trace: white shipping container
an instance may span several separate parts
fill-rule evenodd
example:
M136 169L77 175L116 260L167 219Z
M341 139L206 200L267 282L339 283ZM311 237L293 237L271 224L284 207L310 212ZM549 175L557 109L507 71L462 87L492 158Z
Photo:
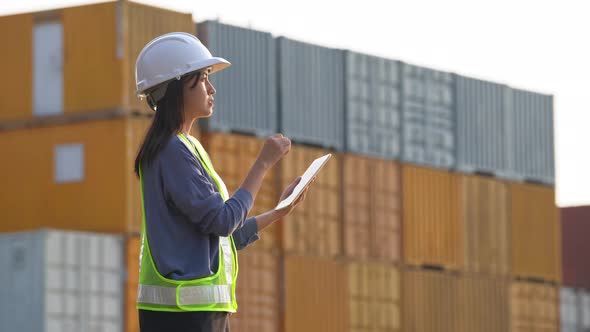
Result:
M20 331L68 332L72 331L113 332L123 331L123 274L124 270L122 237L89 233L46 230L41 231L5 234L0 235L0 283L0 331Z
M571 288L563 287L560 292L560 302L561 332L590 332L590 293L587 291L578 290Z

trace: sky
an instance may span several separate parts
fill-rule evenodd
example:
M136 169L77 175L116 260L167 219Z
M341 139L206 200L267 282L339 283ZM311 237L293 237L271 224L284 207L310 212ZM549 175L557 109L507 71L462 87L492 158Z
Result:
M184 0L135 0L138 2L192 14L196 22L215 18L221 22L270 32L277 36L282 36L330 47L342 48L510 85L510 86L554 95L555 121L556 202L560 206L590 204L590 154L584 145L590 142L590 20L590 2L569 0L550 1L508 0L481 1L477 0L413 0L409 1L387 0L382 1L370 0L359 1L305 0L290 1L268 0L218 0L214 1ZM34 0L16 1L0 0L0 15L58 8L103 1L73 0Z

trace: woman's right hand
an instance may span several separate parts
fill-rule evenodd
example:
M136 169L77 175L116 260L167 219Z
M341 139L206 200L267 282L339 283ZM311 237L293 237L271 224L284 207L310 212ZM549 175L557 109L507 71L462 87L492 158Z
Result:
M291 147L291 143L290 139L286 137L281 134L275 134L267 138L258 156L257 161L261 163L267 169L269 169L277 163L280 160L289 152Z

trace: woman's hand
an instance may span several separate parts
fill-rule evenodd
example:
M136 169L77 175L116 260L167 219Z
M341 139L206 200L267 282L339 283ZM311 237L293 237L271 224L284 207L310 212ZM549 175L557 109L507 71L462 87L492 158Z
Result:
M262 148L258 156L257 161L261 163L265 169L269 169L277 163L280 160L290 151L291 147L291 143L290 139L286 137L281 134L275 134L266 139Z
M281 218L287 215L297 206L305 200L305 197L310 187L308 186L301 194L293 204L285 208L278 211L277 212ZM279 202L280 202L290 196L295 188L299 183L301 181L301 177L297 177L290 185L286 187L280 197ZM316 180L313 178L312 183Z

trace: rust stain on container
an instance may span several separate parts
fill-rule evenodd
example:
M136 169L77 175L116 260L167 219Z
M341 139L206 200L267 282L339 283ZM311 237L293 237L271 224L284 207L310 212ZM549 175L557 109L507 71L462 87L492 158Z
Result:
M457 278L446 273L435 271L416 269L405 269L403 272L403 310L402 308L403 318L402 324L404 332L455 332L457 329L456 312L457 304Z
M479 176L459 175L460 194L458 202L463 220L465 246L464 250L465 270L472 272L493 275L509 275L510 267L509 196L508 186L503 182L493 179Z
M4 222L0 224L0 231L14 231L35 229L45 227L49 228L116 233L138 233L141 225L141 209L139 183L132 170L136 152L151 118L119 117L114 119L66 124L57 126L17 130L5 132L0 135L0 153L12 156L0 165L0 171L11 175L4 180L4 189L0 194L0 208L3 212ZM69 164L62 163L58 153L59 148L72 146L80 149L81 154L73 157L76 162L72 163L72 159L62 159ZM81 176L77 179L65 181L60 180L59 175L63 166L80 168ZM78 161L82 164L74 166Z
M559 292L556 286L545 284L515 281L510 285L511 329L512 332L546 332L559 331L560 327L559 316Z
M587 253L590 253L590 241L587 240L590 233L590 206L580 206L576 207L561 208L562 246L562 256L563 284L570 287L590 289L590 265L588 261ZM588 323L590 326L590 316Z
M342 225L341 214L341 156L333 152L332 157L318 175L308 192L305 201L280 222L282 237L282 244L285 251L289 253L316 255L327 257L333 257L341 254L341 229ZM289 154L280 162L281 172L281 184L280 188L284 188L304 172L314 159L331 152L327 150L298 146L293 146Z
M12 79L5 79L0 81L0 120L11 120L20 118L25 114L30 116L32 113L33 83L32 85L33 71L33 15L29 14L16 15L0 17L0 37L3 42L2 57L2 61L0 61L0 72L2 72L4 77L9 77Z
M458 195L457 176L449 172L407 165L402 165L403 197L403 233L404 259L407 264L414 265L433 265L440 266L450 269L457 269L463 267L463 227L458 206Z
M455 311L457 315L457 332L470 332L474 331L483 332L509 331L509 284L506 279L492 276L480 275L461 275L458 279L457 293L458 307Z
M203 141L206 149L212 160L214 167L223 180L231 194L237 190L242 183L256 159L264 143L263 140L253 137L225 134L211 133L205 135ZM280 195L278 184L278 175L277 168L275 165L266 175L255 200L253 208L248 216L252 217L274 209L278 202ZM277 222L259 233L260 239L252 245L255 248L277 248Z
M125 332L140 332L139 325L138 312L136 308L136 304L139 276L139 265L141 240L140 236L132 236L126 238L126 263L127 279L125 287L126 294L125 299Z
M232 330L241 331L249 331L274 332L279 330L279 280L280 276L279 271L279 257L267 250L249 248L238 252L239 264L239 272L236 291L236 295L238 304L238 312L230 317L230 323Z
M325 332L339 332L348 330L349 298L347 287L348 283L346 265L332 260L299 256L286 256L285 261L285 326L283 331L288 332L310 331Z
M348 268L348 285L350 311L349 322L351 332L370 332L401 331L401 273L396 267L383 263L349 263Z
M343 206L344 254L352 258L374 258L392 261L399 261L401 248L400 237L400 173L398 164L394 162L356 156L351 154L343 155L343 171L342 192Z
M558 210L555 203L555 193L553 188L536 185L511 183L510 188L511 204L512 270L513 276L541 279L551 281L561 281L561 246L560 241L561 237Z

